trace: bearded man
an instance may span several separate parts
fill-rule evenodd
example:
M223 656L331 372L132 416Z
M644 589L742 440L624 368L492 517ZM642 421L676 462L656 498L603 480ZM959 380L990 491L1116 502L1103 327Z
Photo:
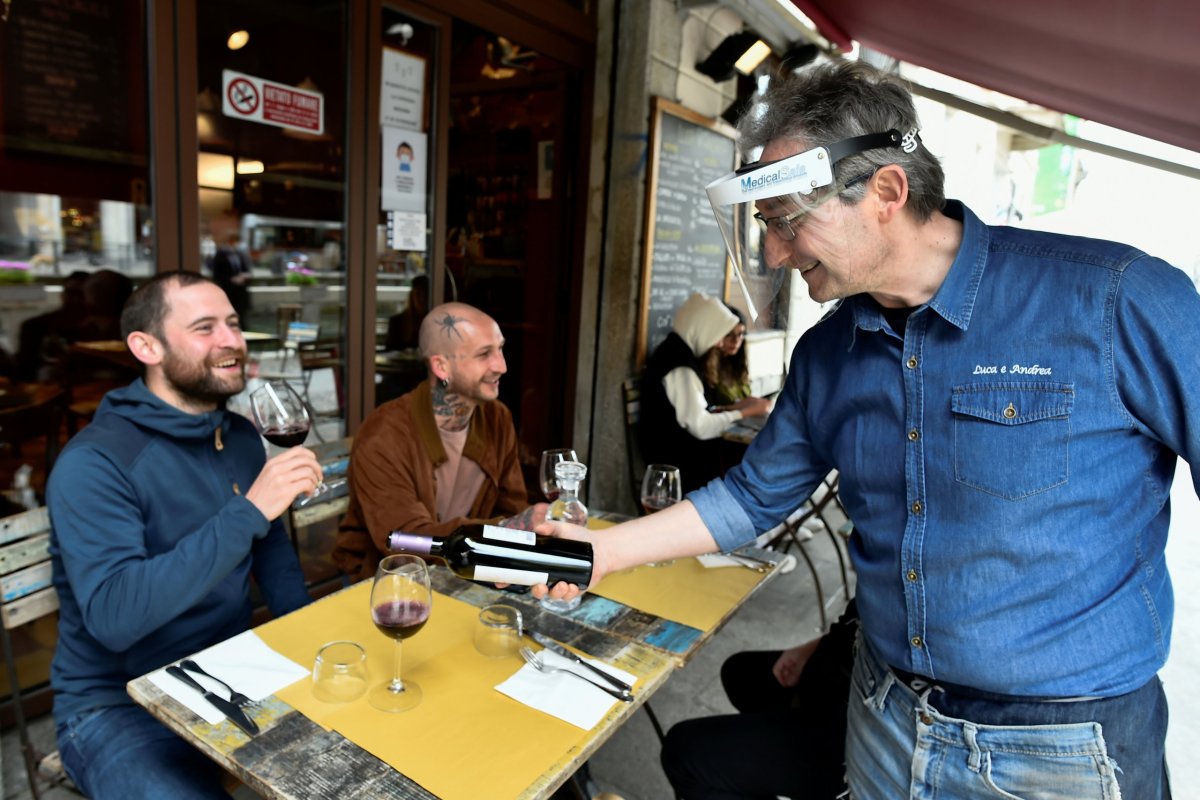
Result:
M371 577L386 547L387 534L395 530L443 537L464 523L483 522L529 528L545 519L545 503L527 508L527 495L518 459L517 438L509 410L498 399L500 380L507 368L503 352L504 338L495 320L480 310L462 303L446 303L431 310L421 323L418 339L429 377L412 391L375 409L365 420L352 449L349 471L350 505L340 527L332 557L335 564L354 581Z
M262 442L247 419L224 410L225 399L244 390L246 349L236 313L222 288L195 273L159 274L133 293L124 306L120 323L128 348L144 367L144 377L106 395L93 421L67 444L47 485L53 577L61 608L51 677L59 748L66 771L88 798L225 798L221 772L213 763L131 701L124 687L129 680L247 630L251 617L250 578L252 574L273 614L282 615L309 602L298 560L279 518L299 493L312 491L323 475L313 452L297 446L265 462Z

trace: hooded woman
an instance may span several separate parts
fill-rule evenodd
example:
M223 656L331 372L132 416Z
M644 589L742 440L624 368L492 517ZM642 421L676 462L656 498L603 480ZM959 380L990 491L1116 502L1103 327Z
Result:
M727 451L720 434L740 418L766 414L770 404L768 400L751 397L743 399L727 410L709 412L706 391L709 356L742 321L719 300L698 293L692 295L676 312L671 332L652 354L642 380L639 435L642 453L647 463L671 464L680 468L684 492L698 488L722 473Z

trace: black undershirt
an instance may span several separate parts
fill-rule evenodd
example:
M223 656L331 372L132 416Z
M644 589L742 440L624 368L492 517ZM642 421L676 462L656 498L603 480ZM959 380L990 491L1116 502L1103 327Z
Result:
M903 337L905 331L907 320L910 314L916 309L912 307L890 308L879 305L879 309L893 331L898 335Z

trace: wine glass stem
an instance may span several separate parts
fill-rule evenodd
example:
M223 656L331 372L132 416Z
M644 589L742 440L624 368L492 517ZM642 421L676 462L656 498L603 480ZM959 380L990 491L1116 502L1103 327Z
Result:
M394 671L392 681L389 690L394 693L402 693L405 689L401 679L401 669L402 639L398 637L395 641Z

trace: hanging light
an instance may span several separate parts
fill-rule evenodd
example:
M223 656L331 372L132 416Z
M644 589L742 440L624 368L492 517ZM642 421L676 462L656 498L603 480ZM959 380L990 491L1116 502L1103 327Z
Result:
M247 30L242 29L234 31L230 34L227 40L227 45L228 49L236 51L244 47L249 41L250 35Z

